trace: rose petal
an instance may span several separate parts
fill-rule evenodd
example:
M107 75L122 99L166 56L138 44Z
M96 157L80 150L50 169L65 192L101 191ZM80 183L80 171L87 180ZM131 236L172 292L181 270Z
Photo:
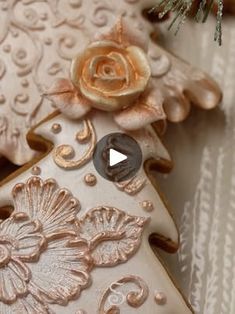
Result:
M148 51L148 39L141 30L134 28L132 24L131 26L127 21L126 19L121 17L118 20L111 30L109 29L105 30L102 34L98 33L95 37L95 41L105 40L114 41L120 44L124 47L127 47L131 45L137 46L142 49L146 52Z
M114 119L119 126L124 129L129 130L136 130L146 126L147 125L159 120L165 119L165 114L162 107L163 99L158 90L151 90L147 96L142 96L138 102L134 105L115 114L114 115Z
M185 90L185 93L187 96L192 102L194 104L204 109L211 109L217 106L220 102L222 98L222 93L219 87L215 81L212 78L208 77L203 78L205 79L197 80L193 81L188 84Z
M90 101L86 99L74 88L73 84L69 80L63 79L59 79L53 83L53 84L45 94L55 105L56 107L70 119L78 119L85 115L91 109L91 105Z
M172 122L176 122L175 123L183 121L189 114L191 105L190 104L186 97L182 94L182 95L179 94L177 95L167 97L164 101L164 110L167 116L167 119Z
M148 59L146 55L142 50L137 47L133 46L131 46L126 49L128 51L128 55L134 68L137 78L134 86L142 92L144 92L151 76L151 70L150 65Z

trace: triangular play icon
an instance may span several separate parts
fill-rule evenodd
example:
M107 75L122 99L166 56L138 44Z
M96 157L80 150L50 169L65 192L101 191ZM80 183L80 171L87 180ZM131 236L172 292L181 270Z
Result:
M125 155L121 153L116 150L112 149L110 149L109 152L109 166L111 167L117 165L117 164L123 162L121 161L127 160L128 157Z

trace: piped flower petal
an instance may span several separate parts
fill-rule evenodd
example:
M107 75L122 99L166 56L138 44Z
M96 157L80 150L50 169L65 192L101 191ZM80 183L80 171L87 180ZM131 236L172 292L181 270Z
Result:
M12 258L8 264L7 267L2 267L1 270L1 282L0 297L0 301L6 303L11 303L16 301L17 297L22 296L26 294L28 290L27 283L30 278L30 272L26 265L19 260L18 259L14 259Z
M9 314L15 313L40 314L56 314L50 310L49 310L48 306L36 299L38 298L29 294L27 295L22 298L18 298L14 303L6 303L0 302L0 313Z
M88 285L90 277L89 272L91 265L87 244L83 241L77 241L74 237L74 241L70 238L55 238L49 241L47 250L42 254L39 262L34 265L34 270L31 281L30 290L33 295L37 295L39 299L47 303L55 303L63 305L66 305L71 299L78 298L82 290Z
M39 220L43 226L43 231L46 236L66 230L70 231L72 228L70 223L74 220L79 209L79 202L72 196L70 192L65 189L60 189L57 184L52 178L45 181L42 180L38 177L31 177L26 184L20 183L15 186L12 192L15 210L17 212L25 211L31 219Z
M57 79L45 94L46 97L52 101L58 109L70 119L78 119L84 116L91 109L91 105L90 101L83 97L74 87L72 82L66 79Z
M24 213L14 213L11 217L1 223L0 228L0 241L6 245L7 247L11 247L11 256L16 257L24 261L33 261L37 259L42 249L45 244L45 239L41 232L41 224L37 221L30 220L28 216Z

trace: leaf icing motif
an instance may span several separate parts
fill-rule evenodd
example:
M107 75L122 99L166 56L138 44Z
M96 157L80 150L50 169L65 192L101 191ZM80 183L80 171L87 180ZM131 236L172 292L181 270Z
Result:
M79 230L79 236L88 241L95 266L114 266L120 263L126 262L137 250L139 248L144 225L147 223L148 219L143 217L131 216L120 210L112 207L98 207L91 210L79 221L77 223Z

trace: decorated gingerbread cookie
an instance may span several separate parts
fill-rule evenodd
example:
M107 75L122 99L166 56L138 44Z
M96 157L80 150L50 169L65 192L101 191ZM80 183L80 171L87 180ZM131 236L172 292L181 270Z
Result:
M217 104L221 96L219 89L215 83L201 72L195 70L159 48L155 50L153 44L148 49L148 39L136 30L132 32L126 20L120 18L114 26L98 36L74 57L69 76L57 79L42 95L58 110L35 127L28 135L29 144L33 147L46 146L48 150L46 156L29 168L23 168L1 184L0 193L0 210L2 221L0 225L0 299L0 313L38 313L103 314L128 313L191 314L192 310L175 286L160 261L154 254L149 244L150 236L160 248L170 252L176 251L179 245L178 232L164 200L160 196L150 170L169 171L172 165L170 157L151 123L167 119L177 121L184 119L189 113L191 100L199 106L209 109ZM123 145L115 137L117 133L130 137L138 145L142 158L138 169L133 175L131 167L126 166L125 159L118 167L114 167L107 158L107 152L121 144L121 151L128 155L132 145ZM108 175L103 177L97 169L95 160L96 152L100 152L98 166ZM107 145L100 148L99 143L108 136Z
M219 89L213 80L205 74L185 63L171 54L165 51L150 39L150 34L157 30L146 18L146 10L155 4L155 0L144 1L140 0L125 0L117 1L93 0L53 1L49 0L21 1L13 1L3 0L0 4L0 96L0 154L19 166L33 159L36 153L28 145L26 138L27 131L55 110L54 106L61 107L58 103L51 102L45 95L56 78L69 78L70 61L80 52L84 50L97 32L103 33L104 29L113 25L118 16L124 16L134 31L135 44L147 54L148 61L151 67L151 81L145 94L141 93L143 103L148 98L147 108L142 102L142 109L146 108L145 117L145 123L167 118L171 121L177 122L182 120L189 114L191 102L206 109L210 109L218 104L221 96ZM129 128L140 127L135 107L130 107L115 117L120 126L125 128L129 122ZM139 33L151 44L148 48L139 43ZM65 83L59 82L70 91L77 87L70 82ZM141 86L131 86L131 88L137 87L136 97L141 89L145 89L145 84ZM135 58L136 54L132 52L130 57ZM140 70L142 64L136 64ZM150 73L146 73L146 82ZM87 109L93 106L87 103ZM101 48L90 48L96 51ZM74 97L71 102L77 101ZM64 112L66 108L60 108ZM114 108L118 109L120 104ZM134 119L129 119L130 115Z
M10 181L3 183L0 189L0 212L4 209L5 216L0 225L0 271L1 275L0 306L0 313L62 313L79 314L130 313L191 314L191 310L169 277L163 266L153 253L148 242L150 235L159 246L170 252L175 251L179 245L177 229L165 204L156 189L154 181L150 174L150 168L154 167L165 170L171 166L171 161L168 153L162 144L153 128L149 125L139 130L127 132L139 144L143 158L140 170L130 179L120 182L111 182L101 177L94 167L92 156L96 146L100 139L107 135L123 131L113 119L113 114L93 110L80 120L71 120L62 114L51 116L28 135L31 143L43 142L53 143L53 147L46 157L26 171L16 174ZM6 209L12 212L8 219Z

